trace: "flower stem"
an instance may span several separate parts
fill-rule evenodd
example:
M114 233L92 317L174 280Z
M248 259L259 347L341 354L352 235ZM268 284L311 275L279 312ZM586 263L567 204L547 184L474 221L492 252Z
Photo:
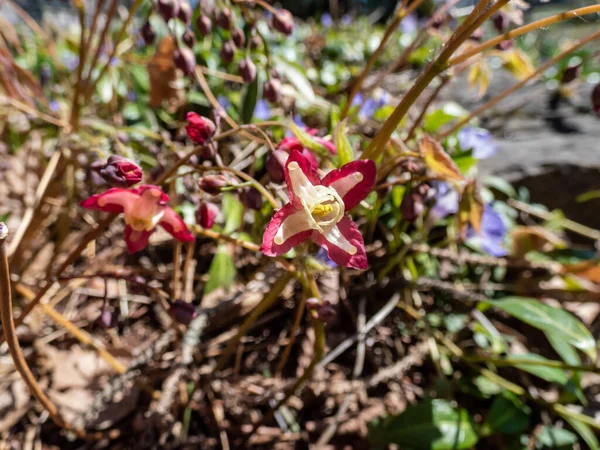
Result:
M472 112L438 137L439 140L443 140L458 130L474 118L478 116L483 112L495 105L506 97L524 86L531 80L535 78L550 67L558 62L563 58L573 52L578 50L588 43L599 38L600 38L600 31L589 35L577 43L569 47L539 67L525 78L511 87L505 90Z

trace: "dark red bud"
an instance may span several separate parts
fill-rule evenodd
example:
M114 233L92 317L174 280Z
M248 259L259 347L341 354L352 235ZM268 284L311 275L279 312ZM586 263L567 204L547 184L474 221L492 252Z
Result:
M150 23L151 22L147 22L142 26L141 30L141 34L146 44L149 45L153 44L156 38L156 33L153 27Z
M245 37L243 30L239 28L234 28L231 33L231 37L233 41L238 48L242 48L244 45L246 40Z
M417 191L411 190L403 197L402 202L400 207L400 211L402 215L407 221L411 223L415 221L416 219L422 215L424 209L423 198Z
M179 6L178 17L186 26L190 24L192 16L192 9L188 2L186 1L180 1Z
M127 159L117 155L112 155L108 160L106 164L97 170L101 177L109 184L114 187L129 187L139 183L142 179L143 172L140 167L133 162Z
M496 48L499 50L504 51L511 49L513 46L513 41L511 40L505 40L497 44Z
M221 57L224 63L231 63L234 57L236 48L235 45L232 40L228 40L223 43L220 51Z
M189 29L188 29L183 33L182 38L182 40L184 44L190 48L193 48L196 42L196 37L193 31Z
M197 224L206 229L210 229L214 226L216 218L220 211L217 205L213 203L209 202L204 202L199 207L196 212L196 220Z
M271 78L280 79L281 77L280 73L279 72L276 68L271 68L270 72L271 76Z
M484 33L482 27L478 28L474 31L473 32L470 37L473 40L479 42L482 40Z
M225 8L217 13L216 20L216 25L226 30L230 30L232 27L235 20L235 15L229 8Z
M256 66L250 58L246 57L240 62L239 67L239 73L242 78L246 83L250 83L255 80L257 72Z
M224 175L220 174L210 174L204 176L198 181L198 185L201 190L207 193L212 195L216 195L220 193L220 189L230 185L229 181Z
M592 90L591 99L592 107L597 116L600 117L600 83L595 86L596 87Z
M281 98L280 88L281 90L281 83L278 79L272 78L264 82L263 89L263 97L269 101L273 103L278 103Z
M196 25L199 32L202 36L206 36L211 33L212 29L212 23L209 17L205 15L199 15L196 21Z
M289 11L284 9L281 9L276 11L273 15L272 20L272 24L273 28L287 36L291 35L294 29L294 20L293 16Z
M267 170L271 179L275 183L282 183L284 180L284 170L285 164L289 157L289 153L283 150L276 150L273 152L269 153L266 159L265 164Z
M309 311L314 310L316 311L321 304L321 302L318 298L314 297L311 297L306 300L306 307Z
M576 79L579 75L582 67L581 64L576 64L578 65L573 65L566 68L562 75L561 82L562 84L566 84L570 83Z
M262 206L263 202L262 196L256 188L249 186L239 190L238 195L239 199L243 205L250 209L256 210L260 210Z
M177 322L184 325L189 325L192 320L197 316L197 312L195 307L193 304L186 302L182 300L176 300L170 305L169 312L170 316Z
M195 56L192 50L188 48L183 47L178 49L174 53L174 58L175 66L183 72L186 76L190 75L194 72L196 65L196 61Z
M502 12L499 12L493 16L492 23L493 21L494 26L498 32L500 34L504 34L510 25L510 17L506 14Z
M186 119L188 123L185 128L190 139L195 143L202 144L210 140L214 135L216 131L216 126L213 121L194 112L187 112Z
M167 22L179 14L179 0L157 0L157 11L163 18Z
M325 300L321 304L317 309L316 312L318 319L327 324L331 324L335 319L337 315L336 309L334 307L329 301Z

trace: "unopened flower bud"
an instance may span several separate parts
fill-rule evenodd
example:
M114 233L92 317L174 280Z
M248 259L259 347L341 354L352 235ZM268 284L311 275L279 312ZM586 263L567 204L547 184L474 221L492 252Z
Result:
M321 302L318 298L314 297L311 297L306 300L306 308L310 311L314 310L315 312L321 304Z
M266 168L272 181L275 183L282 183L284 180L284 170L285 164L289 157L289 153L283 150L276 150L268 154L265 163Z
M228 8L224 8L218 12L216 18L216 24L220 27L226 30L230 30L232 27L235 20L235 16L233 12Z
M269 101L273 103L279 103L281 96L280 89L281 91L281 83L278 79L272 78L264 82L263 89L263 97Z
M246 39L243 30L238 27L237 27L232 30L231 34L231 38L235 44L238 48L242 48L245 44Z
M209 17L205 15L199 15L196 21L196 25L199 32L202 36L206 36L211 33L212 29L212 23Z
M498 50L505 51L510 49L513 48L513 41L511 40L505 40L499 43L498 43L496 47Z
M214 226L216 218L220 211L217 205L213 203L209 202L203 202L197 210L196 213L196 220L197 224L206 229L210 229Z
M493 16L492 21L496 29L500 34L504 34L508 28L510 24L510 17L506 14L502 12L498 12Z
M178 17L186 26L190 24L192 15L192 9L188 2L186 1L180 0L179 6L179 10L177 15Z
M284 9L281 9L276 11L273 15L272 20L272 26L278 31L287 36L291 35L294 29L294 20L292 15L289 11Z
M179 14L179 0L157 0L157 11L163 18L167 22Z
M250 83L255 80L257 72L256 66L252 60L248 57L246 57L240 62L239 67L239 73L242 78L246 83Z
M224 175L220 174L210 174L204 176L198 181L198 185L201 190L207 193L212 195L216 195L220 193L221 188L231 185L229 181Z
M109 184L114 187L129 187L140 182L143 174L141 168L133 162L127 159L117 155L112 155L108 160L106 164L99 168L98 172L103 179Z
M174 51L174 58L175 66L183 72L185 76L190 75L194 72L196 65L196 61L195 56L192 50L188 48L182 47Z
M177 322L184 325L189 325L193 319L197 316L197 312L195 306L192 304L178 299L171 304L169 308L169 315Z
M194 112L187 112L186 119L188 123L185 128L190 139L195 143L202 144L212 139L216 131L216 126L213 121Z
M148 21L142 26L141 30L141 34L143 38L145 43L148 45L150 45L154 43L156 37L156 33L152 25Z
M561 82L562 84L566 84L570 83L576 79L579 75L582 67L580 63L575 65L571 65L567 67L563 73L561 78Z
M253 187L249 186L242 189L238 192L238 196L241 203L245 206L250 209L256 210L260 210L262 206L263 202L262 196L258 190Z
M262 38L258 35L256 34L252 36L250 44L251 49L255 50L259 48L260 47L262 43Z
M185 45L190 48L193 48L196 42L196 37L194 33L191 29L187 29L183 34L182 36L182 40Z
M595 86L595 87L592 91L591 99L592 107L593 110L598 117L600 117L600 83Z
M104 328L114 328L118 325L119 315L119 310L117 309L113 311L109 311L105 309L101 313L97 319L97 323Z
M484 33L482 28L480 27L473 31L473 32L469 38L473 40L479 42L482 40Z
M405 220L411 223L415 221L419 217L422 215L424 208L423 198L421 194L415 190L411 190L403 196L402 202L400 206L400 211Z
M331 324L335 320L337 313L335 307L328 301L325 299L317 309L316 312L318 319L327 324Z
M408 172L412 174L421 174L426 168L425 164L420 160L415 158L409 157L400 162L399 166L402 170Z
M232 40L228 40L224 42L223 42L220 53L222 59L224 63L229 63L233 60L235 53L235 49L236 49L235 45Z

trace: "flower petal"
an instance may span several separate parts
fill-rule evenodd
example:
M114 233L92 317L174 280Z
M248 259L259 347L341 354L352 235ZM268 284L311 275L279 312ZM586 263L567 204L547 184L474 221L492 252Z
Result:
M308 159L303 156L299 151L293 151L287 161L284 170L285 177L288 188L288 193L290 200L296 207L300 205L300 197L318 197L317 190L313 187L316 185L321 185L321 181L316 171L311 165Z
M185 223L181 218L174 210L169 207L166 207L159 223L162 227L174 237L178 240L182 242L193 242L195 239L194 235L189 231Z
M134 204L139 200L140 196L136 189L112 188L103 193L94 195L79 203L83 208L103 211L118 214L123 213L128 206Z
M304 209L299 209L289 203L274 214L265 231L263 237L263 242L261 246L260 251L267 256L278 256L286 253L295 246L303 242L311 236L312 230L306 213Z
M132 254L142 250L148 245L148 241L150 236L155 230L155 229L148 231L134 231L128 224L124 231L124 239L126 243L129 254Z
M345 210L347 211L353 208L361 202L372 190L376 179L376 168L375 163L371 160L357 160L344 165L339 169L334 170L328 173L322 180L323 185L331 187L336 190L345 203Z
M327 250L329 258L337 264L352 268L364 270L368 266L363 237L355 224L348 216L344 216L325 236L314 230L312 237L318 244Z

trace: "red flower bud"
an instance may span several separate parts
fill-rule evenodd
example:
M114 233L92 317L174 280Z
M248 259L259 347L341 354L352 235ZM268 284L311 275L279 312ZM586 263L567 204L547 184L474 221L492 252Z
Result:
M169 314L175 321L184 325L189 325L192 320L197 316L197 312L195 307L193 304L186 302L182 300L175 300L170 306L169 310Z
M195 143L202 144L211 139L214 135L216 131L216 125L209 119L194 112L188 112L186 118L188 123L185 128L190 139Z
M196 212L196 220L197 224L206 229L210 229L214 226L216 218L220 211L217 205L213 203L209 202L204 202L199 207Z
M407 221L411 223L415 221L416 219L422 215L424 208L423 197L420 193L415 190L411 190L403 196L402 202L400 206L400 211L402 215Z
M511 49L513 46L513 41L511 40L505 40L497 44L496 48L499 50L504 51Z
M223 43L220 51L221 57L224 63L231 63L234 57L236 48L235 45L232 40L228 40Z
M251 39L250 46L253 50L257 49L261 46L262 42L262 38L258 35L253 35Z
M244 82L249 83L255 80L257 72L256 66L250 58L246 57L240 62L239 67L239 73L244 81Z
M142 27L141 30L141 34L144 40L147 45L150 45L154 43L156 37L156 33L154 29L150 23L146 22Z
M158 12L163 18L167 22L171 19L178 15L179 11L179 0L157 0L157 8Z
M235 20L235 16L233 12L228 8L224 8L217 13L216 20L216 24L220 27L226 30L230 30Z
M180 1L179 6L178 17L186 26L190 24L192 15L192 11L191 7L187 1Z
M174 53L174 58L175 66L183 72L186 76L190 75L194 72L196 65L196 59L194 54L192 50L188 48L183 47L178 49Z
M317 308L316 313L318 319L327 324L331 324L335 319L337 317L337 313L335 308L328 300L324 300L321 305Z
M271 78L264 83L263 88L263 97L269 101L273 103L279 103L281 96L280 92L281 86L281 82L277 79Z
M570 83L576 79L579 75L582 67L580 63L576 65L572 65L567 67L563 73L561 78L561 82L562 84L566 84Z
M262 207L263 201L262 197L260 193L256 188L248 186L240 190L238 194L239 199L243 205L250 209L258 210Z
M204 176L198 181L198 185L200 189L207 193L212 195L216 195L220 193L220 189L230 185L229 181L224 175L220 174L210 174Z
M289 153L284 150L276 150L273 152L268 154L265 163L266 168L272 181L275 183L282 183L284 180L284 168L288 158L289 158Z
M242 48L244 46L245 42L245 38L244 31L237 27L233 29L231 33L231 37L233 41L238 48Z
M294 20L292 15L289 11L284 9L281 9L276 11L273 15L272 20L272 26L278 31L287 36L291 35L294 29Z
M502 12L499 12L494 15L492 19L494 26L499 34L504 34L510 25L510 17L506 14Z
M205 15L199 15L196 21L196 25L200 34L203 36L206 36L211 33L212 29L212 23L209 17Z
M184 44L190 48L193 48L196 42L196 37L194 33L191 29L187 29L183 34L182 36L182 40Z
M114 155L108 158L108 162L97 171L103 179L109 184L114 187L129 187L141 182L143 173L139 166L127 159L117 155Z
M600 83L595 86L595 87L592 92L591 99L592 107L597 116L600 117Z

